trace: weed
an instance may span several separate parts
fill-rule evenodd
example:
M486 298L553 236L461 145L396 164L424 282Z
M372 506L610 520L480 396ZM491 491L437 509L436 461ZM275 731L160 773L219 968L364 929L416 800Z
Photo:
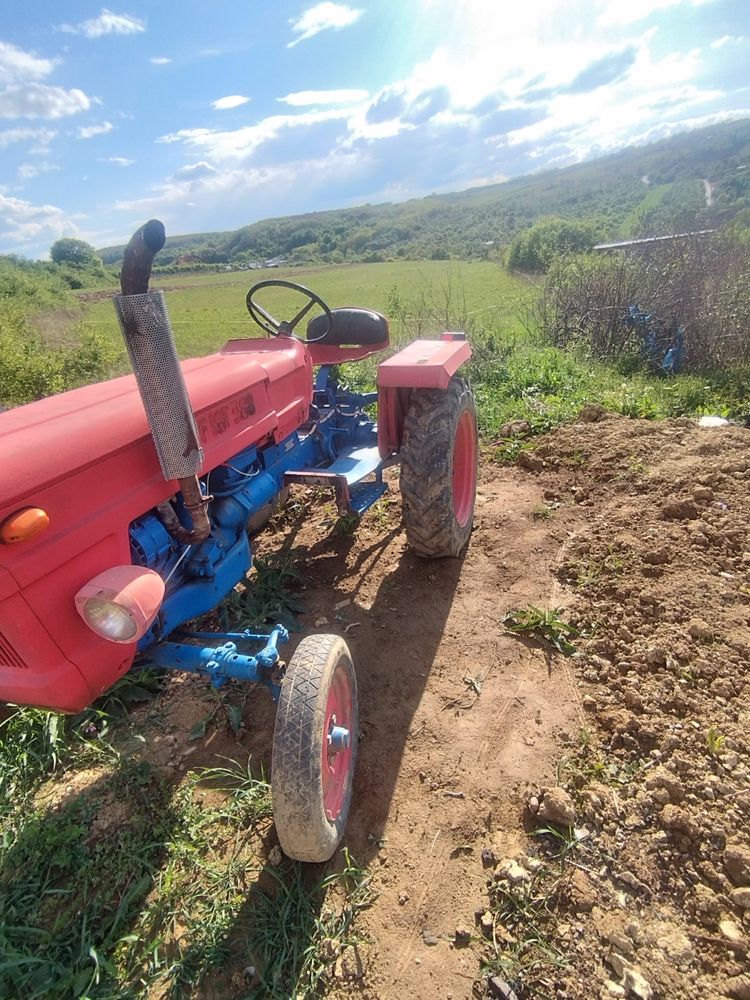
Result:
M302 610L302 603L291 593L291 588L299 584L301 578L298 570L294 568L294 557L291 552L273 554L267 557L255 556L254 571L250 580L237 586L223 602L219 609L220 619L224 628L259 628L280 623L289 628L295 628L295 615Z
M361 520L358 514L347 513L338 517L333 527L333 534L338 537L352 537L356 532Z
M706 743L709 754L716 759L722 752L725 742L725 736L718 731L716 726L712 725L709 729L706 735Z
M552 518L553 514L553 510L550 506L543 504L539 504L532 509L531 515L534 520L546 520Z
M494 925L489 958L484 962L483 973L487 975L499 975L527 995L543 1000L550 1000L555 996L554 981L567 963L567 959L554 943L557 925L556 911L561 877L548 866L544 866L530 880L514 884L500 880L490 883L490 906ZM503 932L498 936L497 927Z
M344 866L342 872L329 875L311 885L307 866L294 863L285 871L269 870L274 882L271 891L256 893L251 927L247 937L247 952L259 981L249 996L271 1000L303 1000L317 996L328 978L338 956L348 947L357 943L353 927L357 914L371 903L373 897L368 878L344 850Z
M570 640L579 636L578 630L561 619L561 609L544 610L530 605L525 610L512 610L505 615L502 622L506 629L513 634L535 639L546 645L550 645L565 655L571 655L577 650Z
M614 546L609 546L605 554L590 556L588 560L576 563L572 568L571 578L577 587L584 589L595 586L601 583L603 577L620 574L623 570L625 563L624 556Z

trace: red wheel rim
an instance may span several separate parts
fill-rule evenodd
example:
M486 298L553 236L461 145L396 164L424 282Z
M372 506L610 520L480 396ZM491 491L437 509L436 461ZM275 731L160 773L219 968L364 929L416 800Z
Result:
M452 484L454 512L459 525L463 527L467 524L473 508L476 480L476 438L474 416L468 408L461 415L456 430L453 449L453 467Z
M340 666L335 669L326 704L324 734L322 752L322 784L324 808L327 819L332 822L337 819L344 805L352 759L352 748L356 735L353 731L352 691L348 672ZM349 731L348 747L336 751L330 744L330 737L334 727L340 727Z

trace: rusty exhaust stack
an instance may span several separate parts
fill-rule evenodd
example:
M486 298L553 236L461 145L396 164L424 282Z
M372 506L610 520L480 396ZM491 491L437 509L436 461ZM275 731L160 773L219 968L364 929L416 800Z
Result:
M203 496L198 478L203 456L193 413L177 355L174 338L162 291L148 291L154 257L165 244L165 228L159 220L151 220L135 232L125 250L121 276L121 295L114 297L114 304L151 431L163 475L166 481L177 480L193 526L190 531L178 523L172 525L172 534L183 543L194 544L208 537L210 530L207 508L208 498Z

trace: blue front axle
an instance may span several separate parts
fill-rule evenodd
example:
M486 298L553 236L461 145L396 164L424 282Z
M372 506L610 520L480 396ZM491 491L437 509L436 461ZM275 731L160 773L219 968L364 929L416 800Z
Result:
M148 650L147 659L159 668L181 670L208 676L213 687L219 688L232 678L252 682L262 682L268 687L276 702L280 691L280 678L278 674L279 656L278 645L289 641L289 632L282 626L277 624L269 634L256 634L246 630L240 633L215 633L205 632L183 633L185 639L224 640L222 644L205 646L174 642L160 642ZM238 643L263 643L262 648L252 656L238 652Z

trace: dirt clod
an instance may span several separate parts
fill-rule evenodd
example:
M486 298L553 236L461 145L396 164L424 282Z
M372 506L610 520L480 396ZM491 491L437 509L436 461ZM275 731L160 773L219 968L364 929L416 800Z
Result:
M575 821L575 807L571 796L563 789L559 787L549 787L542 790L542 796L537 815L539 819L563 827L571 827Z

